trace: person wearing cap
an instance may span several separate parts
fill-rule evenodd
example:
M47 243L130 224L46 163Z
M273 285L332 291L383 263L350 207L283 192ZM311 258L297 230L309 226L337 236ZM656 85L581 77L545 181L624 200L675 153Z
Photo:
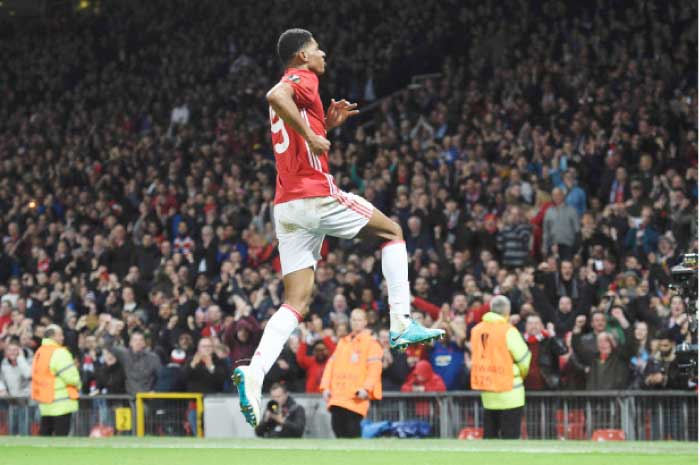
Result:
M41 346L35 354L32 366L31 398L38 403L41 416L40 435L45 436L65 436L69 435L72 413L78 411L78 400L81 383L80 375L73 358L69 351L63 345L64 339L63 332L60 326L53 324L46 328Z
M484 438L519 439L525 400L524 380L528 373L531 359L531 354L519 330L509 323L511 304L507 297L498 295L489 302L490 311L483 316L481 323L475 326L471 333L472 362L471 375L471 388L481 391L481 398L484 408Z
M332 416L332 426L336 437L359 437L361 433L360 423L367 414L371 400L378 400L382 398L382 388L381 379L383 350L367 328L367 313L361 309L352 310L350 321L352 332L339 341L335 351L326 364L320 386Z

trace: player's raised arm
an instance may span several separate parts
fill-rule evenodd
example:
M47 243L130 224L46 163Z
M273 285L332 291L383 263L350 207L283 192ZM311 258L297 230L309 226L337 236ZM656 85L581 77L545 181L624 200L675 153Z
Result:
M294 100L294 91L291 85L283 82L280 82L268 92L266 97L269 104L277 115L295 131L305 139L314 154L319 155L329 150L331 144L326 138L313 132L310 126L304 121Z

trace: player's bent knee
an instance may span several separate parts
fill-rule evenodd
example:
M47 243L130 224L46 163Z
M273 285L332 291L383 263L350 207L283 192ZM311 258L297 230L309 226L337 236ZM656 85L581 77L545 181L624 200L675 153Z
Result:
M394 237L389 240L404 240L403 232L401 226L397 223L393 221L391 221L391 233Z
M303 317L304 317L308 314L311 301L311 295L295 295L293 294L288 296L285 300L285 304L295 308L293 309Z

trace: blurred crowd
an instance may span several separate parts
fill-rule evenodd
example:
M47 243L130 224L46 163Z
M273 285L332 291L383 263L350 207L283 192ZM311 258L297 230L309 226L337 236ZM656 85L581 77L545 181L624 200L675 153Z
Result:
M283 384L292 392L317 392L326 360L349 328L349 313L356 307L367 311L368 325L384 348L382 384L386 390L427 391L468 389L470 361L469 334L497 293L510 297L516 324L534 354L526 389L685 389L694 387L679 371L674 348L691 337L683 300L672 294L670 270L685 252L697 251L697 6L691 2L599 0L594 2L526 1L487 2L471 9L454 0L418 6L396 0L331 2L257 2L233 7L221 1L118 2L73 17L3 22L0 29L0 231L3 237L0 252L0 394L29 395L28 365L48 323L59 323L82 374L84 394L162 391L231 392L230 369L250 359L266 321L284 299L272 220L275 173L264 92L280 77L273 46L281 30L293 25L308 26L328 53L329 73L321 79L322 98L347 98L375 108L331 134L330 167L339 187L362 195L402 225L409 252L414 318L448 331L447 340L399 353L388 350L388 313L377 244L330 239L324 244L310 316L291 338L265 382ZM438 73L407 86L410 77L427 71Z

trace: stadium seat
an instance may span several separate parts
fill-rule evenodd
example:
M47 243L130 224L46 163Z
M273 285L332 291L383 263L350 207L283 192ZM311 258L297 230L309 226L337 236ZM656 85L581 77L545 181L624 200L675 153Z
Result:
M561 440L567 439L572 440L581 440L585 439L585 412L581 409L569 410L566 416L567 422L563 421L565 417L563 409L558 409L555 414L556 424L557 438Z
M620 429L599 429L594 431L591 439L594 441L623 441L626 439L624 431Z
M89 437L93 438L110 437L114 436L114 428L110 426L102 425L98 424L93 427L90 432Z
M483 439L483 428L470 427L466 427L459 432L458 439L466 440L470 440Z

